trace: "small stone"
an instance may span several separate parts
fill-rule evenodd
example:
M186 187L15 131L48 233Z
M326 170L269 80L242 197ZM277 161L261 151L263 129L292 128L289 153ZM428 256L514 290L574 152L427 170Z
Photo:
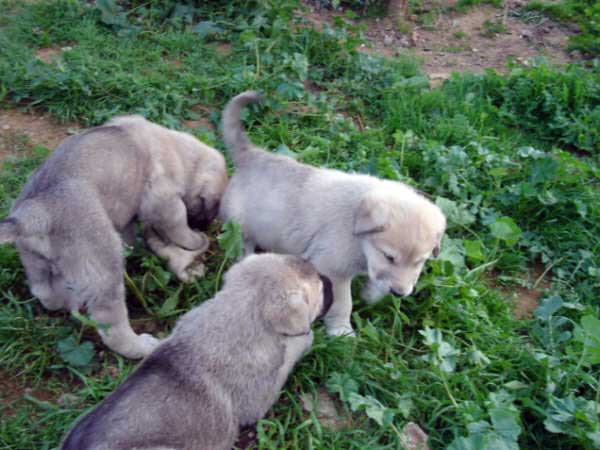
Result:
M393 41L393 38L391 36L387 35L385 35L383 41L383 42L385 46L389 46L392 45Z
M533 37L533 33L531 30L527 29L522 29L520 32L520 36L523 38L528 39L532 39Z
M6 124L8 125L3 125L2 129L5 130L9 130L11 128L10 125Z
M333 399L324 388L320 388L317 392L316 396L307 393L301 394L301 399L303 410L307 412L312 412L323 426L329 429L335 430L339 430L350 427L350 418L346 414L340 415L338 412Z
M406 450L429 450L428 443L428 436L418 425L413 422L409 422L402 428L400 439L402 447Z
M480 51L476 48L472 48L472 52L475 53L479 52Z

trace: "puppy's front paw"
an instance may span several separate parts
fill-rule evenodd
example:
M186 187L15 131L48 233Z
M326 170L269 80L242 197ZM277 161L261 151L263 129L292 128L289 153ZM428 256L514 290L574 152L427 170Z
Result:
M327 334L330 336L341 336L352 337L352 338L356 337L356 334L352 327L348 324L349 325L345 325L337 327L328 327L327 330Z
M175 272L180 280L185 283L190 283L204 276L205 267L203 263L199 261L197 261L192 264L181 271Z
M207 237L204 233L197 231L191 231L191 232L187 239L187 245L183 245L187 250L194 251L201 253L205 252L209 246L209 241Z
M160 340L156 338L151 335L143 333L137 336L135 341L135 345L126 350L127 351L120 352L122 355L130 359L140 359L145 357L149 355L159 344Z

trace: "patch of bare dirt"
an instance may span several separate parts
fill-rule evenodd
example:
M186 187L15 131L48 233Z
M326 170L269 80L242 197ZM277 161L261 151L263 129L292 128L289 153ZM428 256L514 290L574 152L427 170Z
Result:
M231 44L224 42L219 42L214 45L214 47L217 52L218 53L226 55L231 54L233 50Z
M35 400L45 402L51 401L55 398L52 394L41 389L28 388L21 385L16 379L0 369L0 411L2 416L13 416L15 405L20 402L29 397Z
M42 48L38 49L35 53L35 56L39 59L47 63L51 63L55 56L61 52L61 48L59 47L48 47L46 48Z
M255 425L250 427L247 427L242 429L234 446L235 449L239 449L241 450L253 447L256 443L257 445L258 439Z
M551 285L551 281L549 276L544 267L539 262L531 269L525 286L517 286L509 288L500 288L506 293L508 298L513 304L513 313L516 319L528 319L532 317L533 311L538 307L539 302L545 291L549 289Z
M182 124L189 129L194 130L200 127L211 130L215 130L215 127L213 123L210 119L210 114L215 110L200 104L198 104L191 108L194 116L193 118L182 121Z
M572 58L565 50L568 37L574 31L550 20L545 20L538 24L524 22L514 17L521 4L510 1L506 11L485 5L473 7L465 13L451 11L437 14L437 18L433 24L428 27L416 23L418 16L410 16L401 33L397 24L388 18L366 20L367 29L364 33L369 43L360 46L359 51L386 57L395 57L406 53L423 59L423 69L437 80L432 84L439 84L453 71L471 71L479 74L486 68L492 68L498 71L505 71L507 59L511 57L526 65L530 58L540 55L544 56L553 63L560 64L569 62ZM309 11L298 14L306 21L317 29L322 29L325 22L330 23L343 12L318 9L307 0L306 5ZM485 36L490 30L486 22L494 24L501 24L504 29L490 37ZM437 7L451 7L452 0L446 0ZM431 17L435 17L434 11L430 11Z
M77 124L59 124L47 114L26 113L12 109L10 110L0 110L0 162L9 154L15 154L16 142L23 136L27 136L30 146L41 145L53 150L62 141L69 136L68 130L80 128Z

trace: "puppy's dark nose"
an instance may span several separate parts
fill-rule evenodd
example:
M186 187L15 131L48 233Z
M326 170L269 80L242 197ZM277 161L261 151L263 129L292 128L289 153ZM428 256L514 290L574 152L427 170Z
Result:
M403 297L405 295L404 290L400 291L393 288L390 288L390 293L395 296L399 297Z
M329 278L319 274L321 280L323 284L323 305L320 313L318 317L324 316L329 310L333 302L333 297L332 284Z

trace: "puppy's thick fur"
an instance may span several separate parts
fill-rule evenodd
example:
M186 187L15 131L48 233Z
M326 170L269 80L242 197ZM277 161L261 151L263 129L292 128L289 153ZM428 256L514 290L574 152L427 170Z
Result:
M249 256L232 267L226 275L223 289L213 298L185 314L176 325L172 333L115 392L76 424L63 443L62 450L155 450L159 449L182 450L230 450L241 426L251 424L261 419L276 400L282 387L295 364L310 347L313 339L310 323L331 304L331 287L327 279L322 281L313 266L297 257L286 255L263 254Z
M385 294L410 295L425 262L431 256L437 254L447 221L440 209L407 185L374 177L318 168L299 163L288 157L272 154L253 146L244 131L240 118L241 110L246 104L259 100L260 96L254 92L245 92L232 99L224 110L222 127L225 141L237 169L223 197L219 214L223 221L234 219L241 225L247 252L252 252L256 246L275 252L299 255L313 263L319 272L331 278L334 292L334 303L325 319L329 335L353 334L350 320L352 305L350 284L353 277L359 274L368 274L369 279L362 296L372 303Z
M12 208L9 217L0 223L0 243L15 242L25 269L31 291L50 310L87 308L93 320L109 327L100 332L105 345L131 359L146 356L158 343L149 335L136 335L129 324L123 282L122 238L130 241L135 234L135 219L140 218L154 239L150 244L159 254L164 247L174 248L172 266L183 253L192 252L197 256L208 248L208 240L204 234L193 230L187 225L214 218L227 181L225 162L221 154L187 134L169 130L136 116L118 117L106 124L65 140L30 177ZM189 275L183 267L178 275Z

